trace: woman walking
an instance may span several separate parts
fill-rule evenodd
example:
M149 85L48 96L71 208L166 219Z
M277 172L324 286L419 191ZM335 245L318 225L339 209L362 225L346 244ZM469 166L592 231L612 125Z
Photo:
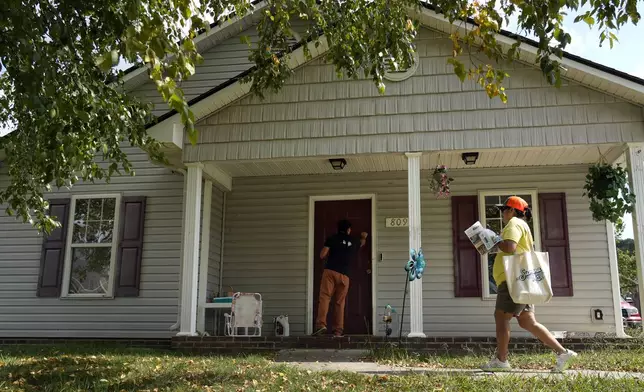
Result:
M498 206L502 215L504 226L501 236L503 241L499 245L500 252L496 256L493 267L493 276L497 286L497 296L494 316L496 325L497 350L496 355L490 362L482 366L481 369L491 371L510 370L511 366L507 360L510 337L510 319L517 318L520 327L528 331L556 353L556 365L553 371L561 371L565 370L571 359L577 356L575 352L565 349L555 338L546 327L536 321L534 310L534 305L514 303L508 289L503 262L503 257L532 251L534 244L533 236L526 221L531 219L531 211L527 202L520 197L512 196L502 205Z

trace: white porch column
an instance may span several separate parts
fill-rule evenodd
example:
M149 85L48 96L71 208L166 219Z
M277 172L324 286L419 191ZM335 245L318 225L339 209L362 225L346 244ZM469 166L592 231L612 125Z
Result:
M421 231L421 211L420 166L422 153L405 153L408 160L408 195L409 217L409 248L417 250L421 248L421 242L422 238ZM417 279L409 284L410 312L410 332L408 337L426 337L423 331L423 303L422 298L423 292L421 279Z
M629 145L627 153L626 151L630 186L636 197L635 209L633 215L633 220L635 251L640 301L641 306L644 306L644 145Z
M202 217L201 232L201 245L199 267L199 280L197 318L197 331L201 332L205 331L205 306L207 298L207 293L209 269L209 254L210 236L211 214L212 192L212 181L206 180L204 184Z
M199 258L200 219L201 201L201 194L203 165L200 163L187 164L186 194L184 202L184 223L182 269L181 302L181 319L179 336L195 336L197 323L197 290Z

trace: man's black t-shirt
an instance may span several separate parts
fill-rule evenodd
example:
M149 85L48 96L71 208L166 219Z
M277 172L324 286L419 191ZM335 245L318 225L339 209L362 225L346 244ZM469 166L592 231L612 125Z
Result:
M331 236L325 242L324 246L329 248L329 253L326 265L326 269L332 270L345 275L348 275L349 267L352 257L354 257L360 247L360 240L345 233L338 233Z

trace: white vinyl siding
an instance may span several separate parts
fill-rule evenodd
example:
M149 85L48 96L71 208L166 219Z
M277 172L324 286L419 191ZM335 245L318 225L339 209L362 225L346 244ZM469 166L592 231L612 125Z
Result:
M307 300L308 226L308 196L376 193L377 252L373 257L377 261L382 252L382 261L377 263L377 314L381 315L386 305L391 304L400 315L404 284L404 265L408 258L408 228L385 228L385 217L407 216L407 172L401 172L304 176L237 178L227 200L224 270L224 284L233 286L236 290L262 293L264 303L264 323L270 323L273 316L288 313L292 334L304 334ZM602 223L593 222L587 200L581 197L586 167L580 166L544 169L468 170L451 171L453 195L477 195L478 191L509 188L536 189L540 192L565 192L567 196L574 297L556 297L550 304L537 307L538 319L553 331L614 331L614 321L606 226ZM438 200L429 193L429 172L422 171L422 223L423 245L428 265L423 279L424 333L436 336L494 336L493 301L485 301L480 298L454 298L451 202L447 199ZM591 324L590 307L601 307L606 318L603 324ZM404 322L408 331L408 316ZM376 327L382 333L382 324Z
M110 194L119 193L123 196L147 196L146 203L142 265L139 297L106 299L65 299L36 297L41 253L42 237L28 224L24 224L5 214L4 207L0 205L0 313L2 317L0 324L0 337L54 337L133 338L165 338L174 335L168 328L176 322L177 314L180 254L183 175L150 163L146 153L128 146L125 150L136 171L136 176L114 176L111 183L81 184L74 186L72 192L62 189L46 196L53 198L69 198L73 195ZM0 172L0 187L4 187L8 180L5 167Z
M333 65L316 60L295 71L281 91L267 95L265 100L249 95L201 121L198 145L184 145L185 161L210 160L234 160L303 157L396 152L573 145L637 141L644 141L644 119L641 108L566 80L560 89L548 85L540 71L531 66L519 63L506 67L510 76L506 82L508 103L488 98L484 90L473 81L460 82L447 62L452 52L452 43L445 35L421 28L417 44L421 63L415 75L402 82L387 82L386 94L381 95L371 80L338 79Z

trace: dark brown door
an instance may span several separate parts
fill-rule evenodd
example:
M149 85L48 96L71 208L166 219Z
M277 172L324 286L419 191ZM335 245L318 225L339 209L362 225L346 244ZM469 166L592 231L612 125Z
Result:
M368 232L369 236L366 245L360 250L352 261L349 271L350 287L345 306L345 334L354 335L372 334L372 286L371 263L371 234L372 230L371 213L371 200L348 200L344 201L323 201L315 202L314 240L314 296L313 315L314 323L317 313L320 281L324 267L324 262L318 257L327 237L337 232L337 222L342 219L348 219L352 225L352 235L358 237L361 232ZM332 326L333 311L331 306L328 316L328 325ZM329 333L333 332L329 327Z

